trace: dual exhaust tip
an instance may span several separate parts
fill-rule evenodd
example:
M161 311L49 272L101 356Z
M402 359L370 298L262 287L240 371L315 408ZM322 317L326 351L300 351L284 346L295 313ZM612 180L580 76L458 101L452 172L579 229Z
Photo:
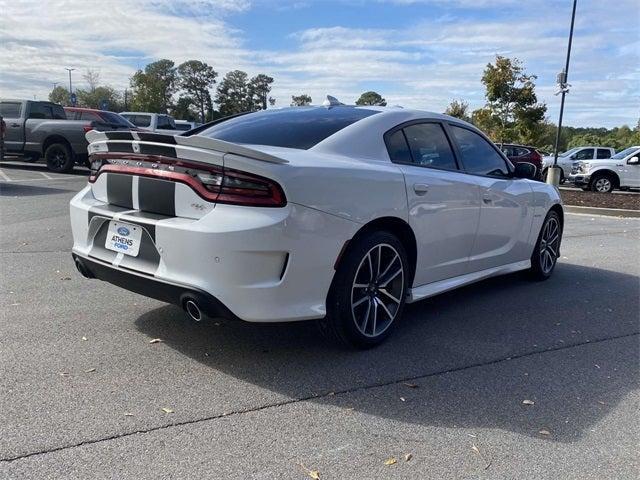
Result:
M203 317L202 311L194 299L188 298L184 303L184 309L188 316L193 320L197 322L202 321Z

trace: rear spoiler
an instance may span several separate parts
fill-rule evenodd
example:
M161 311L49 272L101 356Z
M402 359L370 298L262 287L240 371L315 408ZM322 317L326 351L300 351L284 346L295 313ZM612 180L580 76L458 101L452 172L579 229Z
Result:
M241 145L199 135L189 136L171 135L139 131L112 131L100 132L92 130L85 134L89 143L88 154L115 152L120 154L124 153L158 155L189 160L202 160L203 153L214 152L221 154L234 154L252 159L271 163L282 164L288 163L287 160Z

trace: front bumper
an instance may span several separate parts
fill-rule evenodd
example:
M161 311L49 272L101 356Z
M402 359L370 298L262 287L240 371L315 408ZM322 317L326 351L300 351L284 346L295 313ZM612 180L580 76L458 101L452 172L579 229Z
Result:
M569 182L579 187L585 186L589 185L590 179L590 175L588 174L571 174L569 177Z
M91 271L98 269L94 276L135 292L172 303L181 304L185 293L203 295L209 304L220 304L235 317L252 322L279 322L320 318L326 314L326 298L334 273L333 265L346 241L354 236L360 224L293 203L281 208L242 207L217 204L199 218L171 217L117 207L96 199L88 186L72 199L70 209L74 243L72 253ZM113 219L142 227L143 239L137 258L120 254L104 248L109 221Z

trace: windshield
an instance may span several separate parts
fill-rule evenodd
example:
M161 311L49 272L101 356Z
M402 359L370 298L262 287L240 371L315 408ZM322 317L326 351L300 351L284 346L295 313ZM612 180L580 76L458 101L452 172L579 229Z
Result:
M617 153L610 158L613 159L623 159L627 156L631 154L635 151L639 149L639 147L630 147Z
M265 145L301 149L308 149L342 129L360 120L378 112L370 109L342 106L333 108L317 107L300 107L266 110L230 118L214 125L198 133L200 135L239 144Z
M576 152L578 149L579 151L579 147L576 147L562 153L559 153L558 156L562 157L569 156Z

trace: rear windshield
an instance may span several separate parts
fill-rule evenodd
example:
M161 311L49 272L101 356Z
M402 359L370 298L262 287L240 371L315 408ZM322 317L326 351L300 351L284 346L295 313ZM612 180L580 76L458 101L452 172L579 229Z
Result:
M372 110L345 106L328 108L322 107L299 107L282 109L266 110L230 118L202 131L199 135L234 143L272 146L303 149L308 149L342 129L356 122L379 112Z
M107 122L115 125L119 125L129 127L133 126L129 121L122 116L118 114L110 112L104 111L100 114Z

